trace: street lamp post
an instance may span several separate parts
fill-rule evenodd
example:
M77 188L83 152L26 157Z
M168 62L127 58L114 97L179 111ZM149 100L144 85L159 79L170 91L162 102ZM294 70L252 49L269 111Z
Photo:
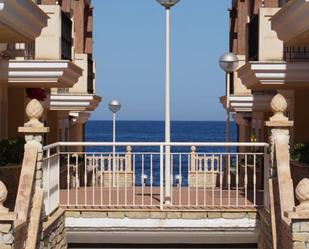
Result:
M225 53L220 57L219 62L220 67L225 71L226 75L226 142L230 142L230 110L229 112L230 106L230 81L231 73L233 73L236 69L238 65L238 57L233 53Z
M117 166L115 158L116 150L115 146L116 138L116 114L121 108L121 103L117 100L113 100L109 102L108 106L110 111L112 112L113 116L113 185L115 188L115 178L116 168Z
M169 144L171 140L170 137L170 9L181 0L157 0L158 3L165 7L166 13L166 68L165 91L165 143ZM171 165L170 150L170 146L168 145L165 148L165 204L170 205L171 203Z

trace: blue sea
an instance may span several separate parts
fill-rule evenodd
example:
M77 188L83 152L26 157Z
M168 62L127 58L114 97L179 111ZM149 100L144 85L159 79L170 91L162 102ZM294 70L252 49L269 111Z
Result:
M225 142L225 121L171 121L171 142ZM116 141L121 142L164 142L164 121L117 121L116 130ZM86 131L85 140L93 142L108 142L112 141L112 121L89 121L86 126ZM237 141L237 132L235 124L231 123L230 141Z
M171 122L171 142L225 142L225 122L209 121L202 122L182 121ZM118 121L116 127L116 142L164 142L164 121ZM132 146L132 152L136 154L135 166L138 177L137 184L141 184L141 176L143 170L146 175L150 175L150 161L153 160L153 166L154 184L158 185L160 180L159 173L160 158L159 153L159 147L144 146L140 147ZM85 140L89 142L112 142L112 121L91 121L87 123L86 129ZM188 165L188 155L191 151L190 145L186 147L172 147L171 152L175 154L172 156L173 164L173 171L175 175L179 174L179 164L182 163L182 170L183 184L186 185L188 180L188 168L184 165ZM86 152L90 154L95 153L99 155L102 153L111 153L113 148L109 147L96 146L98 147L87 147ZM227 150L223 147L197 147L197 152L204 153L221 153ZM231 141L237 141L237 132L235 124L231 122ZM116 147L116 152L122 154L126 151L126 147ZM176 153L185 155L181 158ZM231 151L235 151L236 148L231 148ZM139 154L143 151L144 155Z

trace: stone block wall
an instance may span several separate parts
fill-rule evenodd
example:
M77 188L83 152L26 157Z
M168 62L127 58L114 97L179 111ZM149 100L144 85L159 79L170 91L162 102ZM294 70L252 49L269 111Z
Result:
M37 248L42 249L48 249L52 248L63 249L68 249L67 244L65 232L65 220L64 213L62 212L57 213L57 211L49 220L44 223L43 224L42 234L41 239Z
M8 222L1 221L0 224L0 248L3 249L12 249L14 248L14 244L13 227L13 221L6 221Z
M293 245L293 249L309 249L309 220L293 220L292 223L292 233L293 231L292 237Z
M217 211L200 212L198 211L194 212L186 211L89 211L66 211L65 213L66 217L83 218L118 218L122 219L126 218L133 219L190 219L218 219L222 218L227 219L241 219L245 218L252 219L256 219L257 215L255 211L245 211L241 212L235 211L236 212L230 211L232 212L224 211L223 212Z

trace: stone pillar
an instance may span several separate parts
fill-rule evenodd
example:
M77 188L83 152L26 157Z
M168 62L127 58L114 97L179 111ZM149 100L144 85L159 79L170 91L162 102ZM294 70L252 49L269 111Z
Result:
M289 142L290 138L289 131L290 127L293 126L293 121L289 121L287 117L284 114L287 108L287 103L285 99L281 94L277 94L271 101L271 107L274 114L266 124L266 126L270 128L270 149L271 163L270 167L271 171L270 175L271 179L269 182L269 187L273 232L274 239L278 244L278 248L291 248L290 243L291 239L290 224L290 220L284 216L284 213L292 210L294 206L294 197L293 184L290 169L290 159Z
M300 181L295 190L296 197L300 204L298 206L294 207L292 212L285 213L286 217L290 218L291 220L292 235L293 249L309 249L309 179L305 178Z
M42 105L37 99L32 99L28 104L26 108L26 113L29 119L28 123L25 123L23 127L19 127L18 131L25 134L26 146L31 145L35 145L38 149L37 164L36 168L35 183L35 187L42 188L42 181L43 173L42 169L43 149L42 143L43 139L43 134L49 132L49 128L44 126L44 124L38 120L42 117L44 110Z
M7 190L6 186L0 180L0 248L7 249L13 249L14 247L14 241L13 230L14 222L17 218L16 214L12 212L9 212L8 208L5 208L3 205L7 198L8 191Z

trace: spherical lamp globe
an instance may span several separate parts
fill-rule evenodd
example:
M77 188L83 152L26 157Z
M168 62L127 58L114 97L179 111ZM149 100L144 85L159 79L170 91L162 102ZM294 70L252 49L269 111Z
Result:
M108 105L110 111L114 113L118 112L121 108L121 103L117 100L111 100Z
M220 57L219 62L220 67L227 73L231 73L235 71L238 66L238 57L233 53L225 53Z
M157 0L157 2L166 8L170 8L177 4L180 0Z

